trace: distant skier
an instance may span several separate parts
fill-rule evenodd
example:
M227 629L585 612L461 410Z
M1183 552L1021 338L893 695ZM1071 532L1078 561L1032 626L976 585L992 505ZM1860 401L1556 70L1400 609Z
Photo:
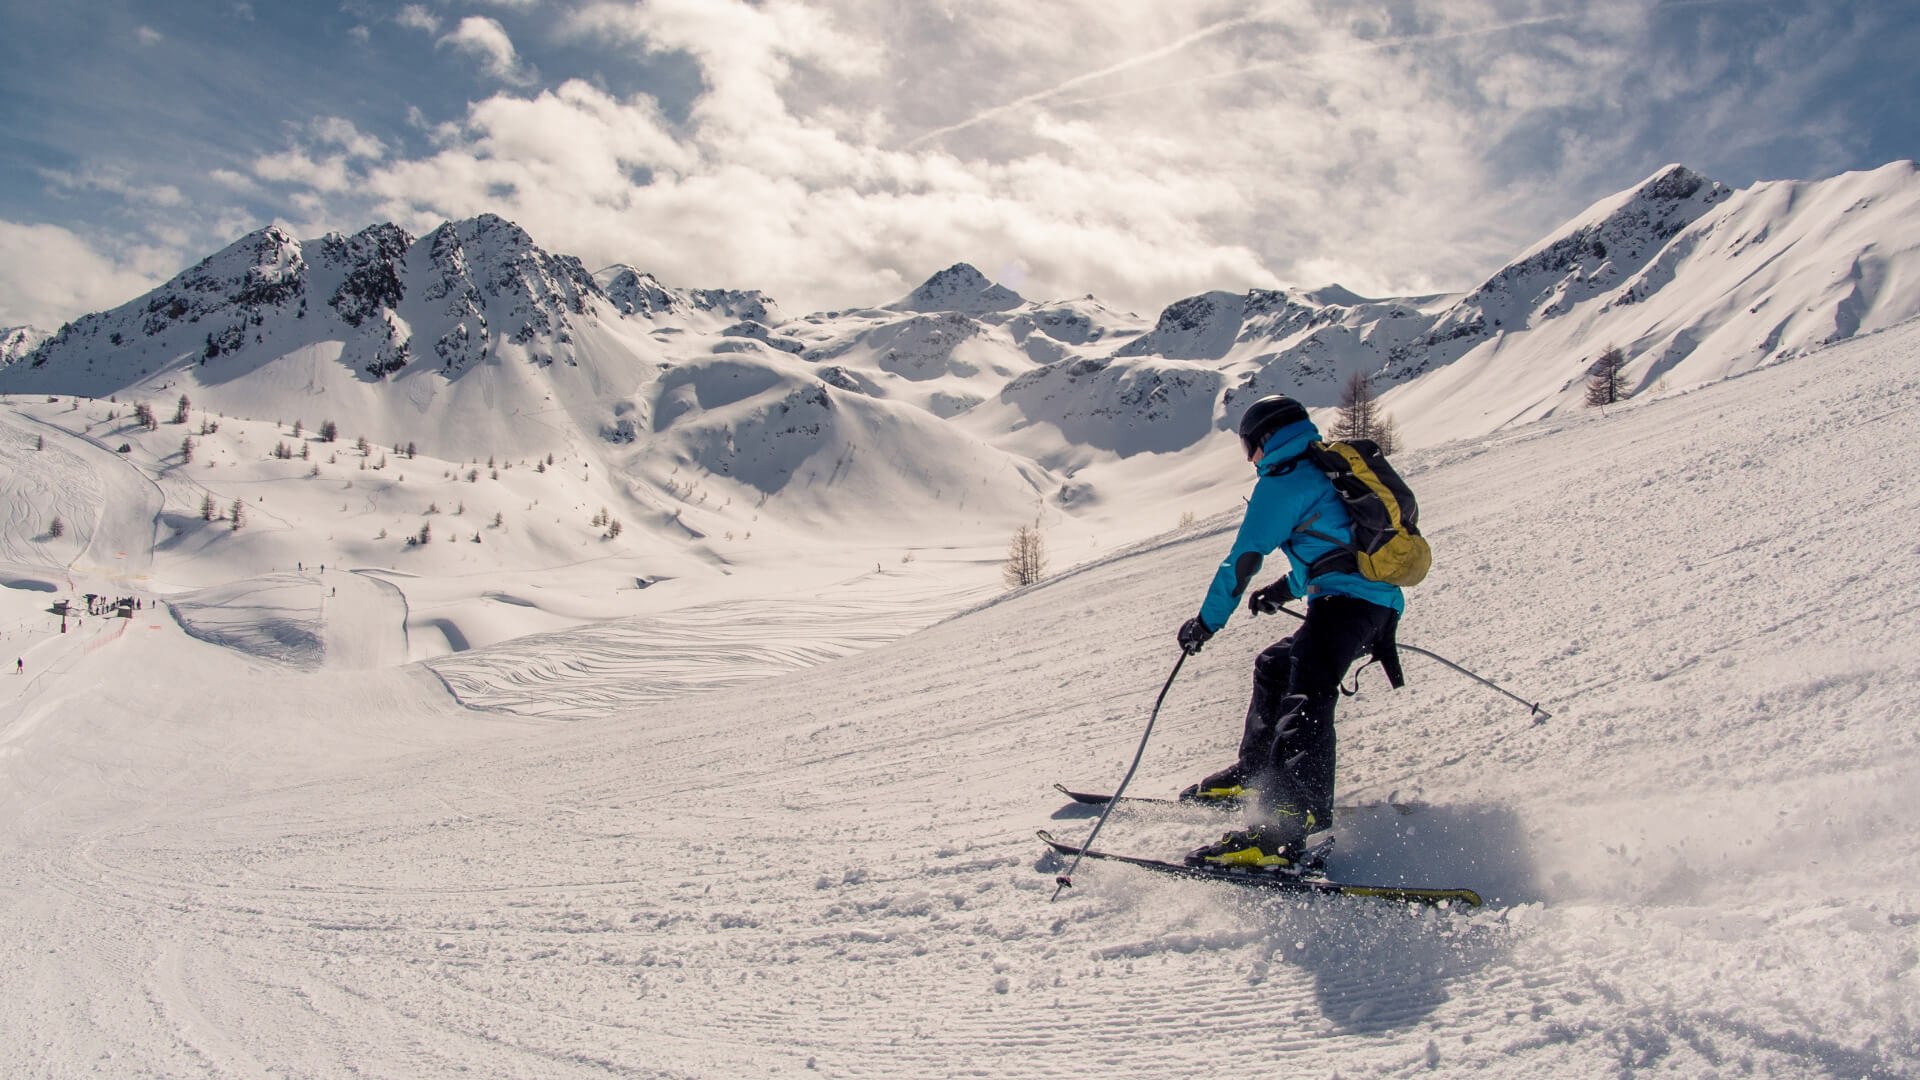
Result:
M1231 551L1216 572L1199 613L1179 627L1178 643L1191 656L1224 626L1269 553L1278 548L1289 558L1289 574L1247 596L1250 612L1275 614L1287 600L1307 599L1306 619L1294 634L1270 646L1255 660L1253 687L1237 761L1184 791L1181 798L1204 801L1254 797L1255 822L1187 855L1188 864L1290 867L1309 833L1331 827L1335 771L1334 714L1340 683L1351 663L1365 651L1391 643L1404 602L1400 587L1363 578L1335 541L1349 537L1351 519L1326 475L1300 457L1321 435L1298 401L1273 395L1252 403L1238 425L1244 450L1259 474Z
M16 674L23 674L24 670L24 658L17 658L16 663Z

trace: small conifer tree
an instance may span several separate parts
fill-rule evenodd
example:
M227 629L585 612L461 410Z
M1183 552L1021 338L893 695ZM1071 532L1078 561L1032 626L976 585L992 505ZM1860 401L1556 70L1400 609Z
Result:
M1338 414L1331 433L1332 438L1339 440L1376 439L1379 420L1377 401L1367 376L1355 371L1344 385Z
M1396 423L1391 415L1383 412L1380 416L1374 432L1373 438L1383 454L1392 455L1402 447Z
M1627 385L1624 369L1627 362L1624 352L1618 346L1609 346L1590 368L1585 403L1591 407L1601 407L1617 403L1627 395Z

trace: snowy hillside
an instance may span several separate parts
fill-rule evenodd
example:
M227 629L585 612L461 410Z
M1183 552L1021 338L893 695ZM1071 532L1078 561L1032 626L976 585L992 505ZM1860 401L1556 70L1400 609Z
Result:
M1910 161L1813 182L1773 180L1737 192L1675 164L1657 172L1635 188L1600 201L1465 295L1369 300L1335 287L1314 292L1209 293L1171 304L1152 331L1119 350L1124 356L1159 356L1196 361L1224 374L1223 416L1227 418L1256 396L1284 392L1314 406L1334 405L1348 376L1365 373L1413 445L1463 437L1580 407L1588 368L1608 344L1625 350L1631 391L1656 394L1686 389L1920 314L1920 227L1920 176Z
M82 317L38 345L18 331L6 340L15 362L0 367L0 393L76 395L166 406L183 393L215 416L313 426L329 419L382 447L410 446L447 463L574 458L598 485L588 496L658 543L717 570L729 563L711 536L819 528L880 491L898 508L890 542L911 548L949 539L951 503L972 507L970 546L1039 516L1098 547L1152 534L1112 507L1138 505L1137 488L1156 491L1169 518L1217 503L1236 475L1220 447L1247 400L1277 392L1330 408L1351 375L1368 375L1406 445L1433 445L1580 408L1590 364L1611 344L1625 351L1628 389L1641 398L1683 391L1920 314L1920 174L1903 162L1820 181L1769 181L1738 192L1675 164L1580 214L1475 287L1454 295L1367 299L1341 287L1211 292L1173 302L1151 322L1086 299L1029 301L964 262L936 273L905 297L877 306L792 316L755 289L677 287L624 264L589 274L575 258L543 252L522 229L488 214L413 237L391 224L302 242L276 226L248 236L122 308ZM754 513L688 521L675 493L699 487L712 495L705 508L752 506Z
M678 578L613 592L614 572L664 549L611 558L581 518L599 496L597 459L469 482L463 461L340 456L315 477L262 451L291 435L270 420L221 422L190 465L163 460L182 429L131 430L100 403L15 396L0 411L0 638L25 664L0 684L0 931L18 946L0 964L0 1055L23 1075L822 1076L1905 1076L1920 1071L1919 606L1890 578L1882 529L1920 509L1897 464L1919 453L1920 324L1911 321L1686 392L1554 416L1404 454L1438 558L1401 635L1543 702L1549 722L1419 657L1397 693L1370 671L1342 707L1337 874L1476 887L1484 909L1416 911L1377 902L1259 896L1089 862L1060 900L1034 828L1081 837L1092 821L1049 784L1111 785L1124 769L1233 523L1237 500L1175 456L1139 454L1118 464L1161 483L1109 486L1100 514L1170 528L1164 486L1214 492L1202 521L1145 541L1072 553L1043 585L1001 596L964 557L853 562L843 548L896 527L887 490L847 501L831 529L791 533L778 556L674 594ZM1237 737L1251 657L1292 623L1240 614L1173 683L1135 788L1164 794L1224 761ZM819 418L772 349L635 402L668 434L712 414L751 429L796 391L794 433ZM1107 821L1103 845L1172 856L1225 827L1210 813L1127 811ZM854 447L931 438L943 422L908 403L831 397ZM89 592L144 599L131 619L79 617L61 634L48 603ZM249 523L178 521L203 476L242 496ZM305 557L428 522L430 545ZM878 483L854 455L839 483Z
M595 495L661 542L717 564L704 538L750 524L734 518L689 527L673 518L672 491L691 482L755 506L786 527L809 529L887 482L839 484L856 443L871 463L892 462L903 535L943 530L951 495L961 490L987 532L1051 512L1113 542L1145 535L1097 509L1168 469L1192 475L1181 487L1206 500L1232 478L1216 449L1247 400L1278 392L1327 408L1353 373L1369 375L1406 444L1428 446L1579 408L1590 364L1610 344L1625 350L1628 388L1641 397L1681 391L1920 314L1920 179L1910 161L1817 182L1774 181L1737 192L1676 164L1579 215L1472 290L1449 296L1367 299L1335 285L1312 290L1212 292L1171 303L1152 324L1091 299L1031 302L960 262L888 305L791 317L757 290L673 287L629 265L588 274L575 258L545 253L518 227L488 214L413 237L390 224L301 242L277 227L254 233L123 308L83 317L29 350L24 335L8 339L19 360L0 369L0 392L169 401L182 392L215 414L258 420L332 419L381 446L413 445L445 461L572 456L609 478ZM791 477L835 480L796 501Z

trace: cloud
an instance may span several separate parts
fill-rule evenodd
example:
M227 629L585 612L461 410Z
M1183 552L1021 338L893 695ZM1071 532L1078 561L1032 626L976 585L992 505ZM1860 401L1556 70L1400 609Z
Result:
M416 229L490 210L517 220L544 246L599 264L630 261L677 283L765 288L796 310L885 301L955 260L1018 269L1032 297L1094 294L1142 313L1201 290L1338 282L1373 296L1464 290L1577 209L1674 159L1714 171L1704 146L1745 162L1791 138L1823 160L1845 160L1844 93L1825 93L1875 32L1870 20L1715 3L1580 5L1567 0L1402 0L1361 10L1320 0L1215 0L1187 6L1156 0L995 0L905 5L888 0L582 0L554 7L550 33L526 41L544 67L557 55L596 75L543 84L499 21L411 2L392 17L509 85L450 113L426 99L405 103L407 132L382 142L341 117L318 118L215 184L279 202L280 212L342 228L385 217ZM535 6L528 0L493 3L503 18ZM1820 56L1799 56L1793 42L1818 43Z
M430 34L437 33L441 24L438 18L422 4L406 4L401 7L395 17L395 22L405 28L421 30Z
M256 194L260 189L260 185L251 177L244 174L216 167L208 172L209 179L223 187L242 194Z
M129 202L158 207L178 207L185 204L186 199L177 187L167 184L138 184L124 168L91 167L79 173L44 169L39 174L54 187L62 191L98 191L118 195Z
M165 40L164 34L148 26L141 25L135 31L136 39L140 45L147 47L157 46Z
M252 174L260 180L300 186L327 193L345 192L355 180L351 164L356 160L377 159L385 155L386 147L379 138L361 133L351 121L338 117L320 117L309 123L301 137L295 138L284 151L256 156L251 164ZM237 186L223 180L229 188Z
M0 325L31 324L50 331L77 313L110 308L156 286L179 263L176 254L139 246L116 252L103 252L72 231L55 225L17 223L0 219Z
M436 46L448 46L481 60L483 69L492 77L514 85L528 85L538 76L524 67L507 32L497 20L483 16L468 16L450 33L438 39Z
M379 138L361 133L350 120L339 117L323 117L315 120L310 126L310 133L318 144L338 147L350 158L378 158L385 155L387 149Z

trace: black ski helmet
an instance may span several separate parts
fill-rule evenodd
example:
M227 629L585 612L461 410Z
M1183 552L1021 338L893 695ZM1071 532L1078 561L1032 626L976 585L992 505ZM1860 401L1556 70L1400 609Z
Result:
M1266 439L1281 428L1309 418L1305 408L1295 400L1281 395L1270 395L1255 401L1242 416L1238 429L1247 458L1252 459L1262 451Z

